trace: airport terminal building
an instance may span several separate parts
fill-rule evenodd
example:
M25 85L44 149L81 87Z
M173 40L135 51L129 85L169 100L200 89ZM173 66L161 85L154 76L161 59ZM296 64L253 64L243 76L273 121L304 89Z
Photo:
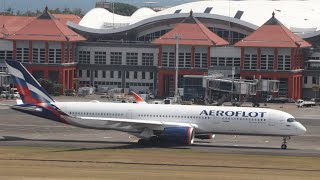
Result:
M174 68L177 61L179 66L179 86L182 86L184 75L208 75L208 68L212 72L236 67L240 69L239 76L249 79L258 78L280 80L280 89L278 95L294 99L314 97L313 86L319 84L319 77L317 61L320 59L318 49L320 31L318 31L320 19L318 10L313 8L317 2L313 1L232 1L228 2L220 1L200 1L180 5L156 12L148 8L141 8L129 17L114 14L105 9L95 8L90 11L79 21L74 21L70 19L56 26L65 38L60 40L57 38L49 39L52 35L51 29L45 28L40 33L38 25L44 20L50 22L50 14L40 16L36 22L21 24L8 32L8 27L16 22L7 17L0 16L0 18L7 19L5 23L0 24L0 62L5 58L21 60L36 77L44 76L62 83L66 89L75 88L75 81L81 86L102 86L128 88L137 91L150 91L162 97L171 95L174 91ZM177 50L174 45L179 42L178 59L175 58Z
M79 22L80 18L73 15L53 15L48 12L48 8L46 8L41 16L35 17L4 16L0 16L2 29L1 27L0 33L3 39L0 38L0 59L3 65L4 59L14 59L23 63L26 68L32 73L35 78L42 78L49 79L53 81L61 83L65 89L70 89L74 88L74 75L76 71L76 43L86 39L73 31L66 26L66 22L69 21Z

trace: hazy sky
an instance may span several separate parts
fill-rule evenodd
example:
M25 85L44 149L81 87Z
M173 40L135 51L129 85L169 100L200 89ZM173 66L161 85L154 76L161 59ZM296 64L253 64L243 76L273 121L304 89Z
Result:
M0 0L0 11L2 11L10 7L14 9L14 11L20 10L20 11L24 12L29 10L33 11L38 9L40 10L44 9L45 5L48 5L49 9L61 8L59 9L68 8L72 9L76 8L80 8L84 10L82 11L87 11L95 7L95 2L99 1L101 0ZM139 7L144 6L144 2L158 2L158 4L153 6L171 6L180 4L193 1L197 1L195 0L107 0L105 1L114 2L121 2L131 4Z

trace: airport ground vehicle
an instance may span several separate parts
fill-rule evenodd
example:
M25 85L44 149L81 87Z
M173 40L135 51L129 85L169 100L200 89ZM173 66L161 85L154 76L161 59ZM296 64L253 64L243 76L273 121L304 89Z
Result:
M271 96L267 98L267 102L270 103L288 103L289 101L289 99L284 97L273 97Z
M298 100L297 100L295 104L298 106L296 107L311 107L316 105L317 104L313 101L307 101L300 99Z
M5 98L7 98L9 95L9 91L2 91L0 95L0 97Z
M24 67L19 61L6 61L7 68L13 79L21 95L23 103L15 105L10 107L15 110L59 122L78 127L105 130L115 130L127 132L141 138L138 143L145 144L171 143L179 145L189 145L193 144L196 137L214 137L213 134L247 135L260 136L274 136L283 137L281 148L286 150L287 142L291 136L297 136L302 135L307 131L301 123L297 122L293 116L287 113L278 110L268 109L241 107L225 107L172 105L136 103L111 103L94 101L90 102L55 102L49 95ZM25 85L30 83L30 87Z
M75 96L76 94L75 90L73 89L67 89L64 91L64 95L67 96Z
M18 92L13 92L13 94L11 93L8 92L10 91L2 91L0 95L1 98L12 99L20 98L20 96Z
M78 96L83 96L90 95L95 93L95 88L93 87L80 87L78 90Z
M311 101L315 102L316 105L320 105L320 98L312 98Z

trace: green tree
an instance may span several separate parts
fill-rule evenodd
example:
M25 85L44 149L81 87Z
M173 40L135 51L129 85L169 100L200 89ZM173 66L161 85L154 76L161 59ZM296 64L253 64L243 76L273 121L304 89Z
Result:
M61 14L62 13L60 9L59 8L55 8L57 9L49 10L50 13L55 14Z
M114 13L121 15L127 16L131 16L138 8L135 6L129 4L121 3L114 3ZM113 6L111 5L110 11L113 12L113 9L112 11Z
M73 10L71 14L74 14L80 17L83 17L84 15L81 9L82 8L77 8L73 9Z
M121 3L114 3L114 5L111 5L110 9L109 9L112 13L113 11L112 7L113 8L114 6L114 13L121 15L127 16L131 16L138 8L135 6L129 4ZM56 8L54 9L50 9L49 12L53 14L74 14L78 16L83 17L84 16L84 12L79 8L75 8L71 10L70 8L65 8L62 10L58 9L60 8ZM22 16L20 15L29 16L37 16L43 13L44 12L39 10L33 11L28 11L24 13L18 10L18 11L14 13L14 9L10 7L4 11L4 15L13 15Z
M4 10L4 15L10 16L14 15L14 9L10 7Z
M69 8L65 8L62 12L62 14L72 14L72 12Z
M35 12L31 11L27 11L22 15L29 16L35 16L36 15Z
M41 85L49 94L54 95L60 95L60 91L62 88L63 87L62 84L56 83L49 80L40 78L39 80L38 78L38 81Z
M37 9L35 13L37 17L39 15L42 14L42 11L38 10Z

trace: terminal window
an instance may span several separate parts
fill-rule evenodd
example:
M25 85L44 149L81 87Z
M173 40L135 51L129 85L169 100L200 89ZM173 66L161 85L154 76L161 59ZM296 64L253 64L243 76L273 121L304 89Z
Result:
M142 53L142 65L145 66L153 66L154 64L153 62L154 58L154 54L152 53Z
M138 65L138 53L126 53L127 66L128 65Z
M79 64L90 64L90 51L79 51L78 54Z
M95 64L106 64L106 52L95 52L95 58L94 56Z
M110 61L111 65L121 65L122 63L122 52L111 52L110 55Z

